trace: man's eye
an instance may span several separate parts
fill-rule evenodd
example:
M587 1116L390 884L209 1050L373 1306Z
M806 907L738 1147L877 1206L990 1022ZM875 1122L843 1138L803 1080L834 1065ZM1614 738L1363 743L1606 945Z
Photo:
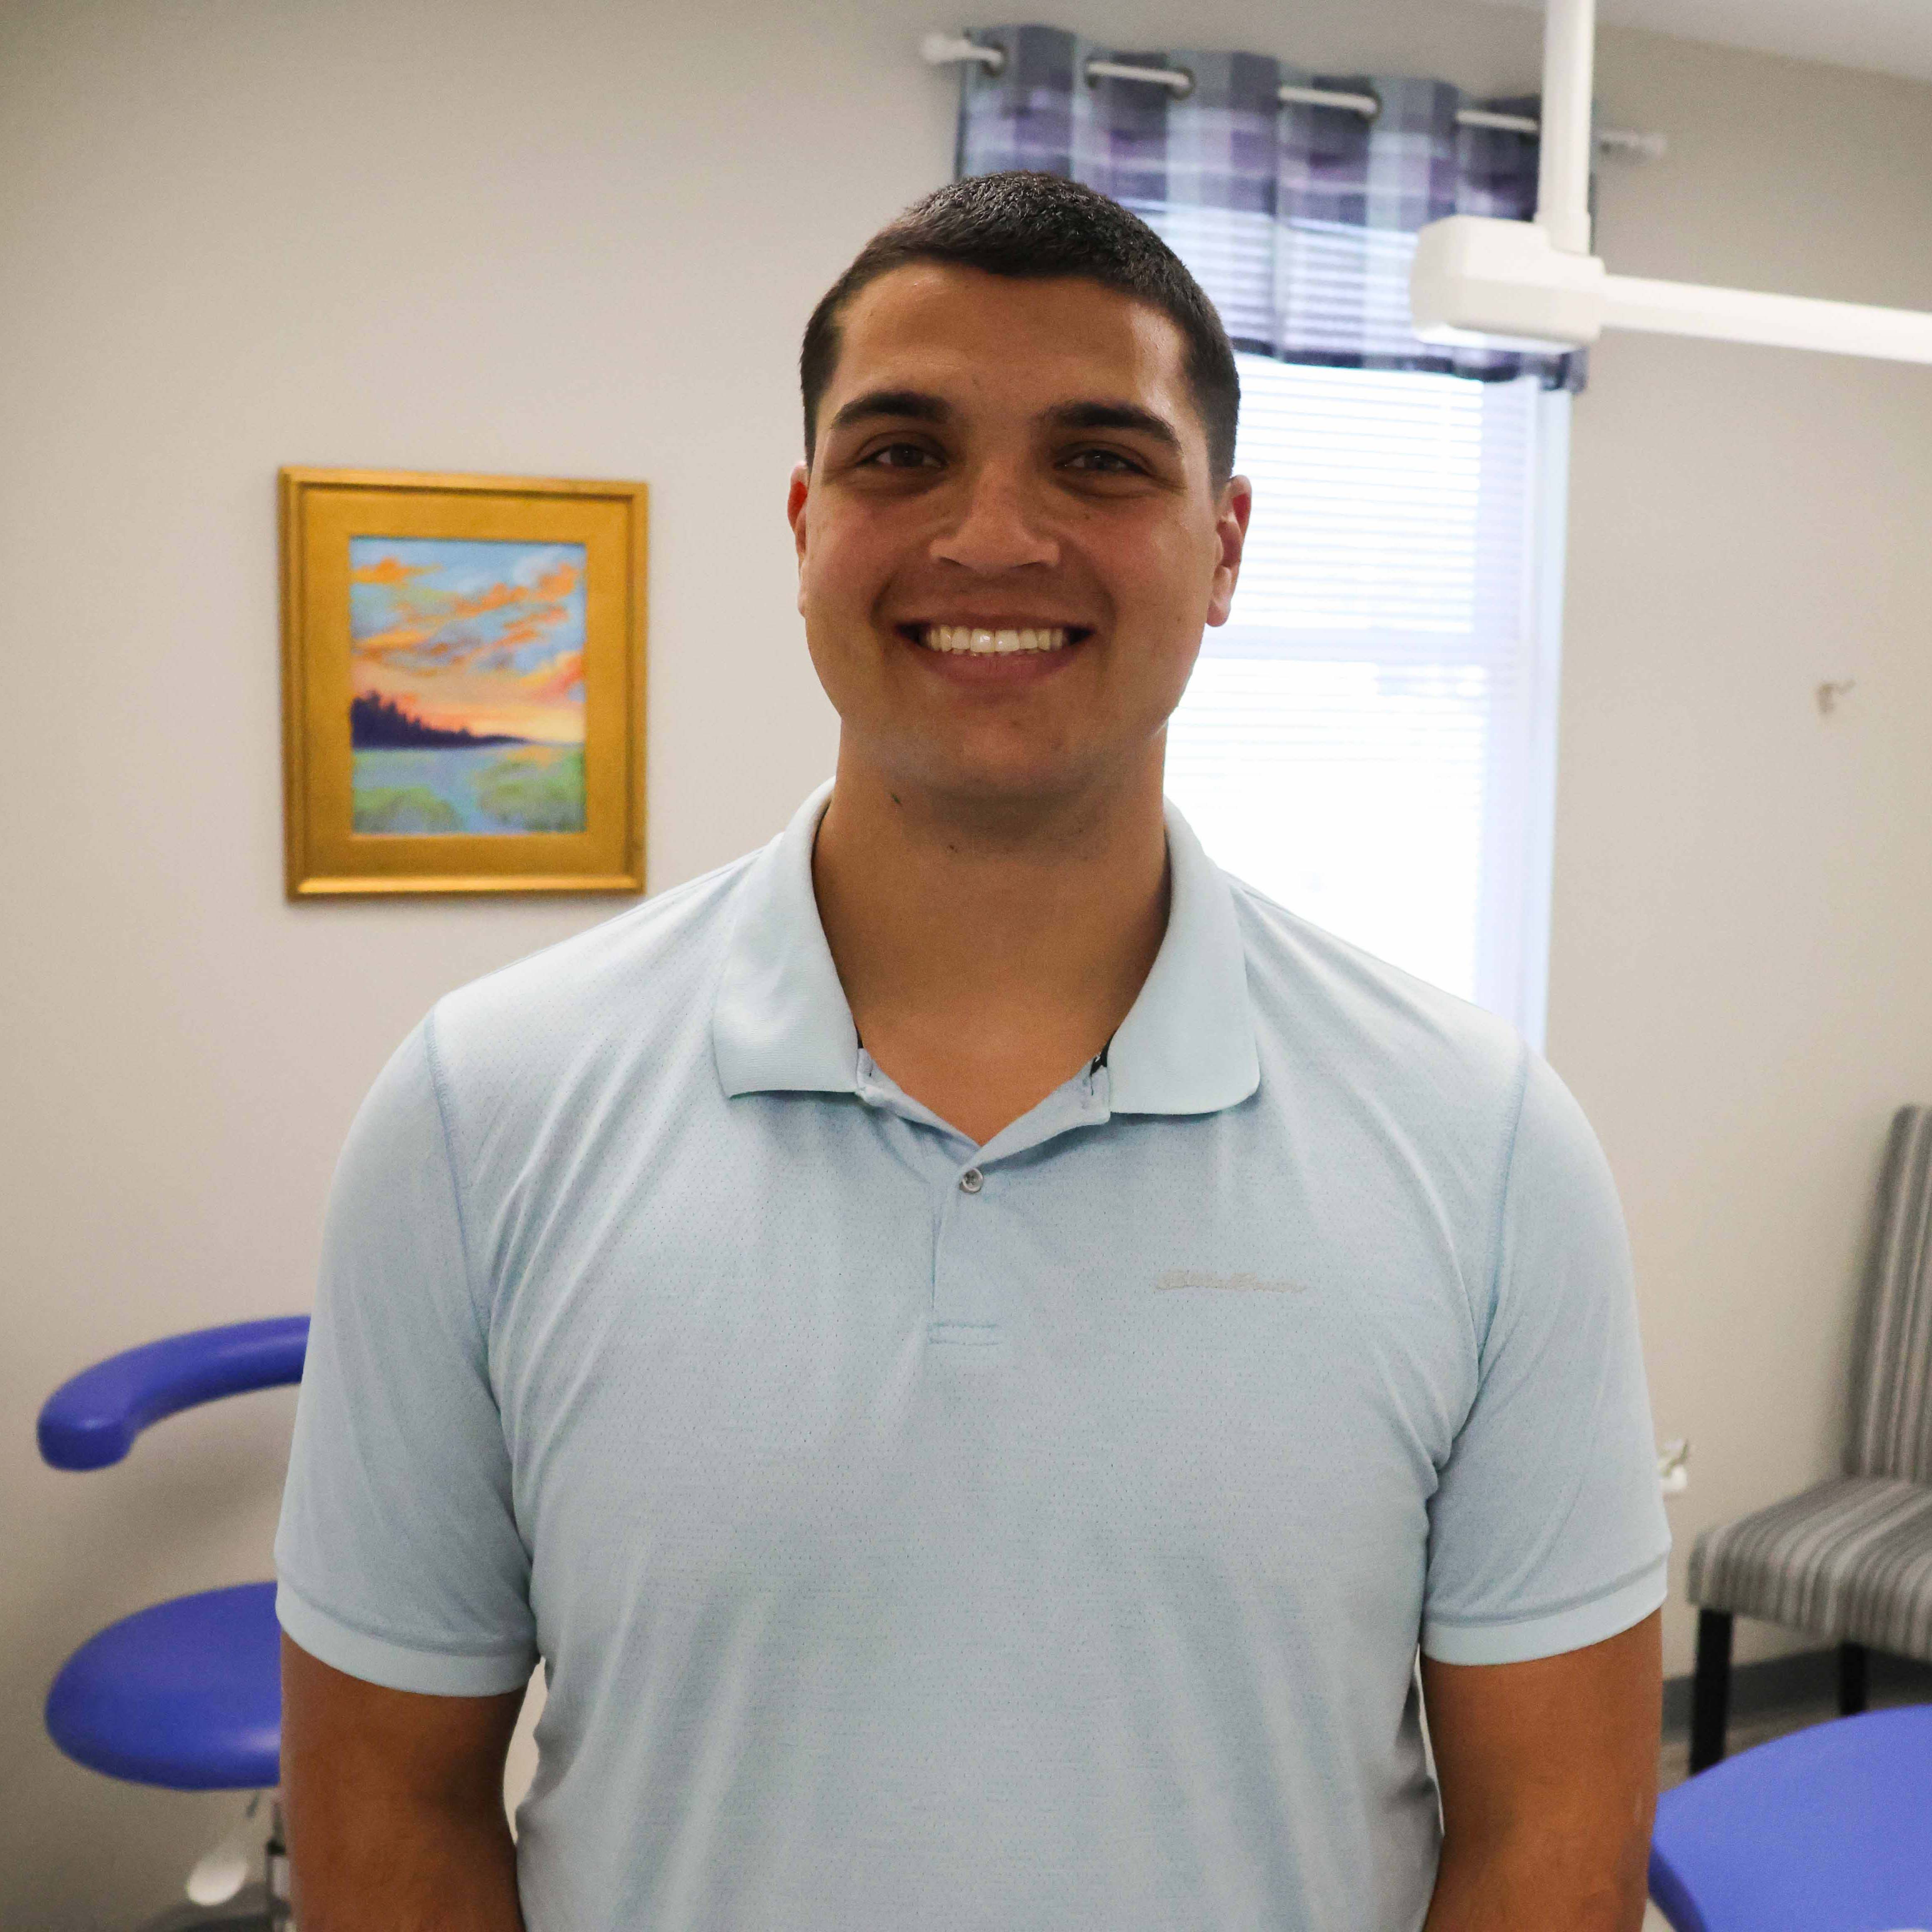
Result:
M1082 450L1069 459L1069 466L1078 467L1087 473L1105 475L1132 475L1142 473L1141 466L1118 452L1106 449Z
M861 458L861 466L874 466L887 469L914 469L938 460L930 451L908 442L884 446Z

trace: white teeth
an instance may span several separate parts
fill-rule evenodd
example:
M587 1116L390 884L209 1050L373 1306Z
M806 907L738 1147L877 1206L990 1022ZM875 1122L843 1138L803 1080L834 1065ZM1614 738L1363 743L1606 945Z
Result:
M1069 639L1066 629L1058 627L995 630L962 626L929 625L923 628L923 642L927 648L943 652L979 655L1004 655L1027 652L1046 652L1064 648Z

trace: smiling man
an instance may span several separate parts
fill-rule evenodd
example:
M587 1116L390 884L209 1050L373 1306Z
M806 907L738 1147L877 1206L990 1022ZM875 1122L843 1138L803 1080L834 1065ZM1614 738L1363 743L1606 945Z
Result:
M1095 194L1047 176L1009 174L955 184L875 237L812 316L802 358L807 452L789 493L808 647L842 724L836 776L764 851L444 1000L390 1064L357 1120L338 1175L280 1540L286 1781L303 1932L727 1928L822 1932L1292 1928L1319 1932L1627 1932L1639 1923L1659 1718L1656 1622L1666 1550L1620 1216L1595 1142L1555 1076L1498 1022L1319 932L1219 872L1162 798L1162 735L1208 626L1228 616L1250 500L1232 469L1238 388L1227 339L1186 271L1144 224ZM511 1840L497 1791L524 1681L539 1658L549 1679L536 1780Z

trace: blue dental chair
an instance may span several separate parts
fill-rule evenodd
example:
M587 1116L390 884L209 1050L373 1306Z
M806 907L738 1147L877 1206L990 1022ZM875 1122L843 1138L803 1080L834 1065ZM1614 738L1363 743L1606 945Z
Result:
M46 1706L46 1726L56 1744L71 1760L113 1778L182 1790L272 1791L280 1783L279 1634L272 1582L264 1581L177 1598L136 1612L100 1631L70 1657L55 1678ZM310 1325L306 1316L234 1324L170 1337L116 1354L74 1377L49 1398L38 1418L38 1443L44 1460L56 1468L84 1472L121 1462L142 1431L172 1414L232 1395L300 1382ZM272 1902L286 1892L285 1873L277 1872L279 1829L271 1834L268 1891Z
M1649 1894L1676 1932L1887 1932L1932 1928L1932 1706L1917 1705L1846 1718L1798 1731L1728 1758L1659 1798L1649 1867Z

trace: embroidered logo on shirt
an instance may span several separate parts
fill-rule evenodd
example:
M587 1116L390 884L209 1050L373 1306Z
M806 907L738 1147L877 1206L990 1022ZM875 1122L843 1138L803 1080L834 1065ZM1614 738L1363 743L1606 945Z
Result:
M1160 1276L1154 1285L1156 1291L1198 1289L1292 1293L1306 1292L1302 1284L1286 1280L1265 1280L1249 1271L1221 1275L1198 1268L1178 1268L1168 1270Z

